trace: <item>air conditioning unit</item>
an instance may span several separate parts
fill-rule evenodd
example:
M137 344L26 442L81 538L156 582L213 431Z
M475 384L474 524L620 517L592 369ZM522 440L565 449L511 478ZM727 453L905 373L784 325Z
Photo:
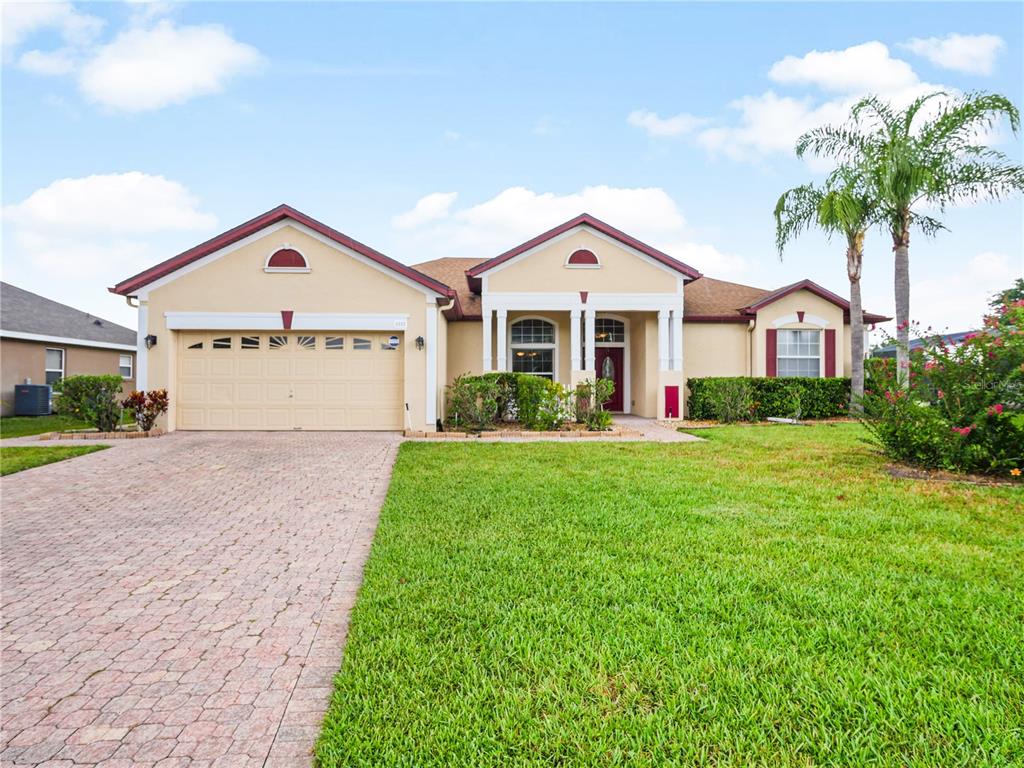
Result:
M49 415L51 411L51 387L46 385L21 384L23 385L15 385L15 397L14 410L16 416L42 416Z

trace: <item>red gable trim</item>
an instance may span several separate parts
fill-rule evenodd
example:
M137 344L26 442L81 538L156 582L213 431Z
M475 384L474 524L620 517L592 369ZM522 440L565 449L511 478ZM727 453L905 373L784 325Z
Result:
M702 276L699 271L648 245L605 223L588 214L584 213L495 257L470 268L466 273L470 279L477 278L492 268L540 245L580 225L586 225L597 231L622 243L691 278L696 278Z
M281 205L273 209L119 283L108 290L119 295L130 295L147 285L193 262L260 231L269 226L285 219L290 219L304 225L321 235L447 298L452 298L456 295L453 289L341 233L287 205Z
M848 322L850 305L847 300L808 279L803 280L783 287L764 296L754 303L740 310L747 314L753 314L762 308L788 295L800 290L806 290L843 309L844 313L844 319ZM884 322L890 320L891 318L871 313L864 312L864 322Z

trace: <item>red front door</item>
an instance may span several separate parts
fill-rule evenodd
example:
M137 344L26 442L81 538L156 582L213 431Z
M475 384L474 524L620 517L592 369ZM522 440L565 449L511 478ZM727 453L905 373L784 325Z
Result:
M597 377L611 379L615 384L614 392L611 397L604 405L605 409L611 411L623 411L624 393L624 349L620 347L596 347L596 357Z

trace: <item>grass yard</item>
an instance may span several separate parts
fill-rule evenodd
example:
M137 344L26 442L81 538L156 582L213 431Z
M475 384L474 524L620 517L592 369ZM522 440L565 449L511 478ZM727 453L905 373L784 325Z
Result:
M0 418L0 438L11 438L41 434L54 431L84 429L91 427L88 423L68 416L50 415L48 416L14 416Z
M400 454L353 618L346 654L316 753L322 765L711 765L1003 766L1024 764L1024 487L998 488L892 479L860 439L859 425L735 428L702 431L703 444L404 444Z
M108 448L108 445L88 445L86 446L68 446L48 447L26 446L6 447L0 448L0 475L5 475L91 453Z

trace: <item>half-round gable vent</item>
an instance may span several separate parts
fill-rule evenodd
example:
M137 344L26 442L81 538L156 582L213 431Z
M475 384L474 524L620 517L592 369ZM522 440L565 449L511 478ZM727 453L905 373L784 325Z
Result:
M290 248L281 248L272 254L269 259L266 266L270 269L307 269L308 265L303 255L297 250Z
M578 249L571 254L567 260L567 264L573 266L598 266L599 262L597 256L591 251L587 249Z

